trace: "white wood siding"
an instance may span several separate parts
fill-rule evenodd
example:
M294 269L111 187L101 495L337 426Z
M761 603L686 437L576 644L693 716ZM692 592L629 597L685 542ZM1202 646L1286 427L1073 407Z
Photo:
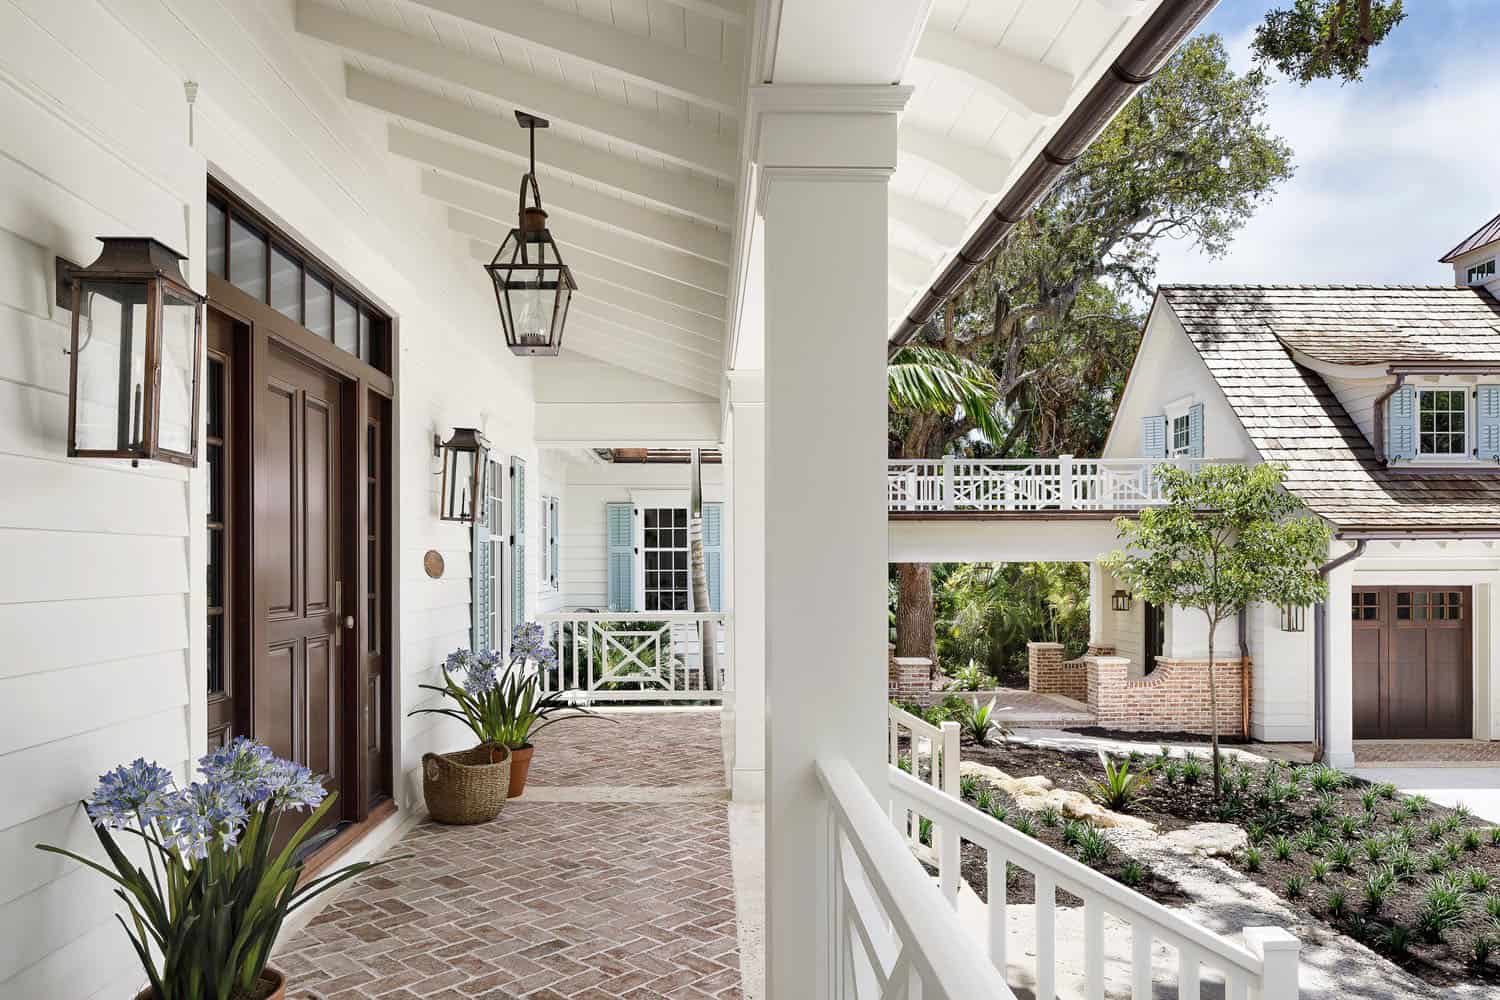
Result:
M1358 428L1368 441L1374 443L1374 400L1389 388L1391 379L1351 379L1332 376L1321 376Z

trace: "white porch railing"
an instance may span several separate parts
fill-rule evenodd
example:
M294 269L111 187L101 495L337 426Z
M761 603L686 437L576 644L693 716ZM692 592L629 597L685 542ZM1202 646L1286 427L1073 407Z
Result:
M577 692L578 699L593 702L672 701L721 701L725 691L733 690L732 649L732 615L728 612L557 612L537 615L559 657L556 667L542 673L544 692ZM701 635L712 643L712 671L705 672Z
M1163 503L1160 481L1153 471L1163 464L1194 470L1212 462L1202 459L1081 459L1065 455L1050 459L988 460L953 458L930 460L888 459L888 506L890 511L972 511L1127 510Z
M903 735L907 738L910 773L939 791L956 798L960 795L960 726L951 720L935 726L893 704L888 704L888 764L897 765L900 758L900 742ZM918 822L903 824L909 848L925 861L936 864L941 841L940 832L935 825L930 844L922 844ZM943 888L957 893L957 883ZM950 871L956 878L958 869L954 867Z
M939 881L943 897L956 908L960 873L946 870L960 867L959 842L970 842L986 853L988 926L985 946L990 963L1004 975L1008 967L1007 935L1012 913L1006 902L1006 872L1012 865L1034 877L1035 904L1028 908L1034 925L1036 996L1051 998L1057 996L1056 893L1060 888L1083 901L1084 947L1083 963L1084 997L1104 998L1106 976L1105 913L1130 927L1129 983L1134 1000L1154 998L1153 944L1158 941L1177 951L1176 995L1183 1000L1199 1000L1208 969L1221 976L1227 1000L1291 1000L1298 995L1298 940L1281 928L1245 928L1243 946L1222 937L1065 855L894 767L888 767L889 797L898 828L906 825L908 812L932 819L938 849ZM851 838L873 832L853 829L845 834ZM1008 990L995 996L1012 997Z

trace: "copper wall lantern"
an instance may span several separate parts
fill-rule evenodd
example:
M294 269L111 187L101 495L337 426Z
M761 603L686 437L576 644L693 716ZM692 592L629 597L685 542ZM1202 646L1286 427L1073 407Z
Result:
M1111 599L1111 606L1114 611L1127 612L1131 609L1132 601L1132 595L1128 592L1122 589L1118 589L1113 592Z
M1300 632L1305 631L1306 613L1306 607L1301 605L1284 605L1281 609L1281 630L1288 632Z
M455 428L449 440L440 444L438 438L434 438L435 450L441 453L443 465L440 499L440 516L442 520L475 523L482 517L487 481L489 443L479 431L473 428Z
M197 461L198 393L205 298L190 288L179 267L183 256L155 239L138 237L99 237L105 248L88 268L59 263L59 277L71 283L71 323L68 452L69 457L130 458L135 465L144 458L195 467ZM60 300L68 290L60 286Z
M517 227L511 230L486 268L493 282L507 345L518 356L558 356L571 295L577 287L569 267L564 263L547 226L547 213L542 209L535 169L535 129L549 127L549 121L517 110L517 121L530 133L530 168L521 181ZM534 204L526 204L529 190Z

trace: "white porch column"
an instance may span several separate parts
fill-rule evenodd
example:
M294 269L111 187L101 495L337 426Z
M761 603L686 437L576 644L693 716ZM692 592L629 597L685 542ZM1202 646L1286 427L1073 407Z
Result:
M1354 765L1353 734L1352 628L1352 600L1351 595L1354 567L1352 562L1329 571L1327 578L1329 593L1325 606L1324 653L1327 728L1324 735L1328 764L1338 768L1348 768ZM1345 552L1348 546L1336 542L1330 555L1335 557Z
M768 996L776 1000L832 996L826 908L833 900L827 858L829 811L813 766L820 757L842 757L873 790L883 787L885 760L887 515L885 494L886 386L887 181L895 167L897 115L910 90L891 86L772 86L753 87L750 119L764 226L766 658L766 943Z
M1106 593L1104 568L1097 560L1088 563L1089 575L1089 640L1091 645L1099 645L1104 642L1105 630L1104 625L1106 613L1112 609L1109 604L1110 595Z
M762 371L730 371L729 382L733 530L732 568L735 620L735 667L734 770L731 776L732 798L738 801L761 801L765 798L766 604L765 429L764 376Z

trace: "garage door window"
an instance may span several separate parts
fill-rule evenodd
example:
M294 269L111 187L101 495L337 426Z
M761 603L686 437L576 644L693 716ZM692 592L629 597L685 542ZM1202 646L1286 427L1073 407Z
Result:
M1461 593L1454 591L1439 591L1429 592L1419 591L1405 592L1397 591L1395 604L1396 618L1403 621L1457 621L1462 619L1462 606Z
M1353 603L1352 616L1354 621L1379 621L1379 594L1375 591L1354 591L1353 596Z

